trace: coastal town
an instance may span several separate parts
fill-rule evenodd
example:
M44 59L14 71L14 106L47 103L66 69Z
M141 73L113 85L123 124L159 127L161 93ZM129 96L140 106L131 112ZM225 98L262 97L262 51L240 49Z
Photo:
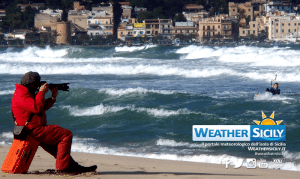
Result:
M89 10L79 2L73 2L73 8L68 10L66 20L63 20L63 10L45 8L44 3L21 4L17 4L17 8L22 12L29 7L36 10L34 17L34 28L16 29L11 29L7 32L0 32L0 45L93 45L130 45L153 44L169 45L192 44L211 44L257 42L274 42L279 43L283 42L288 43L298 44L299 39L300 23L299 6L292 3L291 0L254 0L243 3L228 2L228 14L214 12L207 10L200 4L187 4L183 9L182 13L176 15L183 17L177 20L164 18L146 19L141 20L137 18L139 14L147 12L147 7L141 7L133 6L128 2L119 2L120 12L120 16L116 16L113 9L114 3L106 3L97 7L93 7ZM0 9L0 23L6 17L6 13L5 9ZM119 17L118 21L113 18Z

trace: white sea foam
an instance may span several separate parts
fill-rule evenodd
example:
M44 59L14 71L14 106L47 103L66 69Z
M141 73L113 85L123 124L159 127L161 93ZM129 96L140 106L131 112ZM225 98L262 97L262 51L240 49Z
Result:
M22 51L20 52L12 52L10 51L6 53L0 55L0 61L22 62L38 62L45 63L62 62L65 60L62 57L66 56L68 54L68 50L66 49L53 49L48 46L49 47L44 48L34 47L28 47Z
M127 47L129 46L119 47L115 47L115 51L118 52L130 52L144 50L155 47L157 47L157 45L145 45L143 46L135 46Z
M185 69L177 67L171 67L167 65L144 65L128 66L124 66L108 64L104 65L100 64L88 64L84 65L80 64L62 65L33 65L35 66L20 64L16 65L6 64L0 64L0 73L5 74L23 74L29 71L38 71L42 74L84 74L82 75L89 74L106 74L125 75L129 75L146 74L163 76L170 75L182 76L190 78L204 77L217 76L223 74L234 74L233 70L221 69L205 69L201 70L197 69Z
M4 132L0 135L3 137L9 139L13 139L13 133L11 132Z
M295 99L287 97L281 94L282 95L273 95L272 93L268 92L263 92L265 93L260 93L255 95L254 98L254 100L259 101L280 101L295 100Z
M39 50L33 49L35 50L34 53L39 57L48 57L53 58L62 57L68 54L68 50L67 49L63 49L55 50L51 49L48 45L45 49L37 49Z
M10 146L12 143L13 137L13 133L11 132L2 132L4 133L0 134L0 146Z
M134 106L129 106L131 105L125 106L105 106L101 103L100 105L95 106L81 109L76 106L75 107L67 106L63 106L63 108L67 108L70 111L71 115L78 116L85 116L102 115L108 113L113 113L121 111L126 109L131 111L140 112L140 113L145 112L149 115L151 115L157 117L167 117L173 115L188 114L197 113L184 108L184 109L173 110L161 109L145 108L141 107L137 108Z
M161 90L153 90L155 89L149 90L144 88L138 87L136 88L119 89L105 88L103 88L98 91L100 92L104 92L110 95L116 96L120 96L127 95L133 93L143 94L150 93L155 93L169 95L167 94L172 94L176 93L175 91Z
M14 90L5 90L1 91L0 89L0 95L9 95L14 93Z
M69 106L65 106L62 108L66 108L70 110L71 115L78 116L89 116L98 115L102 115L106 113L114 113L125 109L132 108L128 106L129 107L112 106L105 106L102 104L92 107L80 109L77 106L73 107Z
M192 59L211 58L216 57L219 61L227 63L233 63L248 64L252 66L272 66L283 67L281 66L289 67L300 66L300 61L297 59L300 54L300 50L294 50L283 48L274 47L272 48L250 47L246 46L231 47L217 48L213 47L197 46L191 45L193 46L183 47L175 52L179 54L183 54L185 59Z

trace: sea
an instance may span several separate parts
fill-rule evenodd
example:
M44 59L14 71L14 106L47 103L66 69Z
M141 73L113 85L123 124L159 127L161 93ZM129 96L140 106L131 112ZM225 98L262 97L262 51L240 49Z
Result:
M10 146L13 140L12 130L14 126L10 106L16 83L20 83L21 78L27 71L34 71L39 73L43 81L50 83L69 83L69 91L59 91L56 103L51 109L46 112L48 124L56 124L72 131L73 135L72 152L77 152L182 161L219 164L225 167L226 161L243 160L243 166L247 166L247 159L255 159L258 165L260 161L264 161L269 169L300 171L300 45L292 45L272 46L268 45L238 46L200 46L194 45L176 46L143 45L145 46L95 47L30 47L18 48L12 47L0 48L0 146ZM282 121L281 125L286 125L286 141L278 142L277 146L285 148L279 152L264 152L263 156L255 153L263 151L254 151L249 149L250 142L227 142L237 146L217 146L217 142L210 142L192 141L192 125L257 125L254 120L263 121L262 112L269 118L274 111L274 121ZM271 87L277 81L282 94L274 96L265 89ZM269 141L265 143L259 145L271 145ZM48 92L45 97L50 97L52 93Z

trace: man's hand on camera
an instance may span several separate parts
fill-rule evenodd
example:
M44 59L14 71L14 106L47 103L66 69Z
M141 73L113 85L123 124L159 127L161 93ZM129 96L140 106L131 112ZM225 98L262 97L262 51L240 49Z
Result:
M39 91L41 91L45 92L45 95L47 93L49 89L49 85L46 83L42 85L39 89Z
M50 89L52 93L52 100L55 101L58 94L58 88L56 87L54 88L52 88Z

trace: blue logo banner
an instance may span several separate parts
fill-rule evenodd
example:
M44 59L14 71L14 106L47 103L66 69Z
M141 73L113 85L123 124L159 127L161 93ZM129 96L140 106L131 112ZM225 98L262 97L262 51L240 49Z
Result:
M286 126L284 125L251 125L250 128L250 141L286 141Z

